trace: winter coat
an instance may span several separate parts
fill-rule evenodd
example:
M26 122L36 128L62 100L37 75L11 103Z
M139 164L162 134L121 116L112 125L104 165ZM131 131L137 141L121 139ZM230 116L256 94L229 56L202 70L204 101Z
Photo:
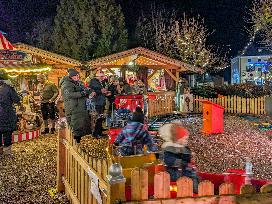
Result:
M125 95L129 95L132 94L132 90L129 84L128 83L124 83L122 86L122 90L121 94Z
M115 100L116 95L118 95L119 94L117 88L117 86L112 84L108 87L108 91L112 94L107 97L110 103L113 103Z
M7 84L4 80L0 80L0 132L3 132L14 131L16 127L17 118L15 109L13 106L14 103L18 103L20 102L20 98L14 88Z
M78 82L72 80L69 76L66 76L61 79L60 83L62 95L63 97L65 114L68 123L71 127L73 131L74 136L76 137L80 137L91 133L90 126L90 121L88 112L86 104L87 94L88 96L88 90L84 88L85 87Z
M143 145L147 145L149 151L157 151L157 147L155 146L151 137L148 132L145 128L143 124L138 122L129 122L118 135L115 141L115 145L118 145L123 146L119 149L122 156L137 154L139 154L143 153ZM136 150L136 152L133 151Z
M89 84L89 88L97 94L94 97L94 99L95 105L104 106L105 106L106 102L106 98L104 94L102 93L101 89L103 89L102 83L96 78L94 78L90 80Z
M170 142L165 143L167 144L163 144L162 149L162 159L166 167L167 172L170 174L171 181L175 181L179 178L183 176L186 176L191 178L196 179L196 183L198 182L197 178L196 173L190 166L189 164L191 163L192 155L191 151L189 147Z

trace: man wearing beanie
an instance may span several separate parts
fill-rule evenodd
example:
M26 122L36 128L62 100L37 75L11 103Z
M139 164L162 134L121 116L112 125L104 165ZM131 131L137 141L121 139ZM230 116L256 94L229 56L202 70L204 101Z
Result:
M0 133L1 143L0 147L1 149L1 153L4 152L4 154L10 154L11 152L12 138L12 133L15 129L16 127L16 123L17 119L15 110L13 106L14 103L19 103L20 99L17 93L12 86L9 85L9 82L7 82L8 78L7 74L0 70ZM2 148L2 139L4 143L4 148Z
M55 129L56 111L56 106L55 102L59 94L59 91L56 85L52 82L46 79L46 75L41 74L37 76L37 79L39 83L37 88L39 93L41 97L41 110L45 128L42 134L48 134L49 132L49 118L51 121L51 129L50 133L53 134L55 133Z
M102 134L103 128L103 115L106 103L106 94L108 93L107 89L104 88L102 82L104 78L104 74L101 72L97 72L94 78L91 79L89 83L89 88L93 91L95 107L96 111L98 115L95 126L93 134L94 137L101 137L104 135Z
M78 143L80 143L81 137L87 135L91 133L90 120L88 112L86 105L86 100L89 92L83 85L80 81L79 73L76 69L70 68L72 69L68 69L68 76L63 77L60 82L62 96L63 96L65 115L68 123L72 130L74 137Z
M124 156L132 155L137 154L142 154L144 145L146 145L147 146L149 151L157 151L157 147L154 143L151 137L146 129L143 124L144 116L143 114L138 112L134 112L132 118L117 137L114 144L117 146L121 146L119 149L121 155Z
M159 130L159 134L161 138L165 141L162 145L162 159L165 165L166 165L166 169L170 176L171 181L177 181L177 179L183 176L189 177L193 179L193 185L194 193L197 193L198 185L199 181L195 171L192 165L192 153L188 145L188 141L189 133L186 129L175 123L170 123L162 126Z

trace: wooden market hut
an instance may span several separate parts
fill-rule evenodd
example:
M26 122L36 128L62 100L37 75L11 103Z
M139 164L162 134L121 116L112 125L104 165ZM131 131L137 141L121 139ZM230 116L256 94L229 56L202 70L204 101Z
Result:
M148 75L146 70L146 81L147 85L149 81L157 72L157 71L163 69L165 72L166 77L168 77L169 84L171 88L175 83L171 83L171 81L176 83L179 81L180 73L200 73L203 71L198 68L178 60L168 57L157 52L152 51L148 49L139 47L132 49L113 54L103 57L92 60L87 63L94 70L107 70L114 75L113 68L120 68L122 74L125 75L125 70L135 65L139 66L140 69L144 68L152 70ZM143 73L142 69L139 73Z
M46 64L51 66L52 67L48 74L48 79L56 84L58 84L59 80L64 76L67 74L67 69L73 67L79 67L83 65L80 61L67 57L51 52L40 49L26 44L20 43L18 43L14 44L14 45L16 49L26 53L32 56L32 63L35 64Z
M179 81L181 74L202 73L203 71L201 69L180 61L142 47L138 47L136 48L117 53L89 61L88 65L93 72L100 70L109 72L114 75L116 74L115 70L119 69L121 77L125 78L127 75L126 71L131 71L131 68L135 67L137 68L135 72L137 76L137 78L142 80L146 85L150 85L152 82L152 77L159 71L164 70L164 75L165 87L167 91L165 89L157 90L156 92L148 93L148 95L152 95L153 100L149 100L149 105L148 103L149 110L148 114L150 117L170 113L175 110L175 101L174 103L176 85Z

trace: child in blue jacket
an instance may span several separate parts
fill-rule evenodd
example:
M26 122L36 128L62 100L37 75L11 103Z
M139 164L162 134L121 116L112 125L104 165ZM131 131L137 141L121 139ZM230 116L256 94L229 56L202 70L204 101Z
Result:
M132 118L132 120L128 122L128 124L123 128L121 132L117 137L114 144L117 146L121 146L119 150L122 156L125 156L137 154L142 154L144 145L146 145L149 151L157 151L157 148L154 143L146 128L145 128L143 123L142 123L144 119L144 115L143 114L138 112L134 112Z

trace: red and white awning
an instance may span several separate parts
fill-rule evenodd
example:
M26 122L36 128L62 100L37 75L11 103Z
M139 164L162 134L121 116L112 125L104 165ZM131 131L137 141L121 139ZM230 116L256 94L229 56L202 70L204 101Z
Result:
M6 39L4 35L0 32L0 50L13 50L15 49L13 45Z

